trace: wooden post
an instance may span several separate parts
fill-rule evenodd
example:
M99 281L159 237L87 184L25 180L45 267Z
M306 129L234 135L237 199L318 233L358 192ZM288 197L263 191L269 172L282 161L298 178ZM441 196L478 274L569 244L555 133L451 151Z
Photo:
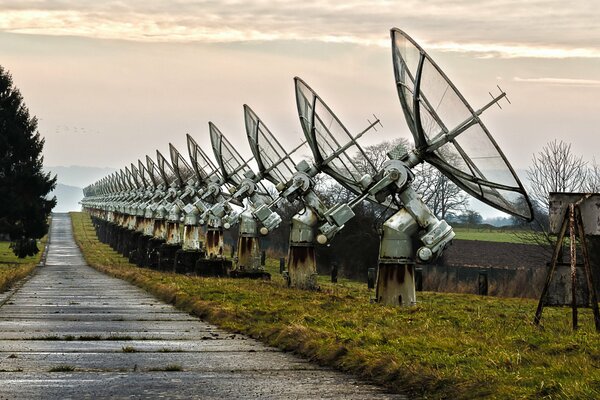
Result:
M591 269L583 222L579 206L580 202L575 203L571 203L565 212L550 265L550 269L542 292L534 320L535 325L539 324L544 305L552 279L555 273L557 262L562 253L563 241L566 234L566 230L568 225L570 238L570 263L571 289L572 325L574 330L578 329L577 279L576 263L577 259L577 235L580 240L583 260L584 272L587 280L588 300L593 310L596 331L600 332L600 312L594 283Z
M368 289L374 289L375 285L375 268L368 268Z
M571 281L572 295L572 322L573 330L577 330L578 326L577 320L578 316L577 309L577 295L576 261L577 259L575 225L575 207L572 202L569 206L569 222L570 256Z
M279 273L282 275L285 270L285 257L284 259L283 257L279 259L280 264L279 267Z
M534 319L534 324L539 325L543 309L545 299L553 276L555 272L557 261L562 248L564 236L565 236L568 223L567 212L565 212L562 222L560 231L557 238L557 242L553 252L553 254L550 265L550 269L547 276L538 305Z
M591 304L594 316L595 327L597 332L600 332L600 312L598 304L598 300L596 294L596 290L591 269L590 261L584 229L583 221L579 207L577 207L576 212L577 223L582 247L582 252L584 268L586 277L589 295L589 300Z
M483 296L487 296L488 294L488 271L486 270L480 270L478 276L478 294Z
M416 268L415 269L415 285L416 291L423 291L423 269L422 267L418 267Z
M337 283L338 279L338 267L337 263L333 262L332 264L331 262L331 282L333 283Z

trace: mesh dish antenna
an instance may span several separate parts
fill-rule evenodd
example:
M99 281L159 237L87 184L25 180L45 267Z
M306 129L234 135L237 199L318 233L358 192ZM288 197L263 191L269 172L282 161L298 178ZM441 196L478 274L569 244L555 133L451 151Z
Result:
M177 177L173 168L169 163L165 157L157 149L157 163L158 169L163 180L167 186L177 183Z
M131 172L127 166L125 166L124 171L124 179L128 188L129 189L133 189L137 188L137 183L133 177Z
M249 179L253 180L257 177L248 164L235 149L233 145L229 142L216 126L210 121L209 126L211 142L217 163L219 164L225 182L229 183L236 187L242 183L244 179ZM256 182L257 187L260 189L260 193L256 193L266 202L272 201L273 199L261 182Z
M485 203L504 212L529 220L533 220L533 215L531 203L518 177L495 141L479 117L483 111L495 104L507 94L501 90L498 96L492 96L492 101L478 110L474 110L440 68L422 48L409 36L395 27L391 32L394 73L398 93L406 121L414 138L416 148L412 153L412 161L408 154L404 156L410 166L423 160L433 165L463 190Z
M219 181L223 181L220 173L218 169L194 139L191 135L187 134L187 143L190 159L198 180L202 183L206 183L210 176L217 176Z
M253 175L254 173L241 156L213 123L209 121L209 127L211 142L214 154L223 176L224 181L233 185L236 186L240 184L246 175Z
M248 105L244 105L244 115L247 135L253 155L258 165L259 171L261 175L275 185L284 184L291 180L296 171L295 164L291 158L289 153L285 151L281 145L274 136L255 113Z
M159 170L158 167L151 157L147 155L146 158L146 164L148 175L154 186L154 187L158 187L160 185L165 183Z
M365 185L360 182L366 172L358 167L354 160L358 157L362 156L374 171L374 166L356 140L374 126L374 123L355 137L352 136L338 118L316 93L301 79L295 76L296 99L300 121L308 143L314 156L316 166L322 171L333 177L341 184L353 192L362 193Z
M174 172L176 176L179 187L182 187L186 185L190 179L194 178L195 172L189 164L183 157L179 151L169 142L169 149Z
M361 132L353 137L325 102L301 79L295 76L296 99L299 117L306 139L311 149L317 169L329 175L346 188L362 197L356 199L356 204L365 199L381 204L392 209L399 208L392 199L384 198L378 199L366 191L373 182L372 177L367 173L373 173L377 168L359 144L357 140L381 122L377 119ZM362 166L357 162L362 162Z
M122 169L117 172L118 180L120 187L122 191L126 191L129 190L129 185L127 179L126 173Z
M145 188L146 187L156 187L156 186L152 180L146 166L144 165L142 161L138 159L138 167L139 175L144 183Z
M131 163L130 167L131 167L132 174L136 183L137 188L143 188L147 187L147 183L141 173L135 165L134 163Z

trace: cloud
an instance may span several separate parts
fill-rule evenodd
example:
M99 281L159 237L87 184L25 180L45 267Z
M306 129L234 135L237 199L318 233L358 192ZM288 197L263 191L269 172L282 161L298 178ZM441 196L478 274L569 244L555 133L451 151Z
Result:
M485 44L481 43L467 43L441 42L439 43L430 43L422 45L428 49L433 49L441 51L452 52L471 53L480 57L489 58L497 57L506 58L550 58L555 59L578 58L600 58L600 48L596 49L592 48L572 48L545 46L535 46L516 44L490 43Z
M533 78L525 78L516 77L512 80L518 82L552 85L561 86L592 87L600 87L600 80L584 79L560 78L545 77Z
M567 8L561 0L541 0L524 2L517 0L494 0L483 2L472 0L460 0L449 2L442 0L423 1L350 0L342 3L333 0L307 1L234 1L230 0L180 1L176 0L153 2L139 0L102 2L75 0L0 0L0 30L7 32L50 35L71 35L105 39L120 39L150 42L220 42L296 40L348 43L389 47L388 28L399 26L437 50L473 53L480 57L589 58L600 58L600 9L592 1L573 0Z

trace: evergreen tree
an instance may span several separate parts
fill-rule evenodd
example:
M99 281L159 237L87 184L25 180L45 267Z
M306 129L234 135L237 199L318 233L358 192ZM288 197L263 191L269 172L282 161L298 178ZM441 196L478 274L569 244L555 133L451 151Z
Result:
M56 184L56 178L44 173L42 169L43 161L42 152L44 141L37 130L37 119L30 116L19 90L14 87L11 74L0 65L0 233L9 235L14 253L20 257L34 255L39 251L35 242L48 232L47 219L56 202L56 198L46 199L48 193L53 190Z

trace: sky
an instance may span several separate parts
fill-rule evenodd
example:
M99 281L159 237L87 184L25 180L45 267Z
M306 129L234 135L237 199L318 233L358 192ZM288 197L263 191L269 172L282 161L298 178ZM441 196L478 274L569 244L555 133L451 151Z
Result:
M0 64L10 71L32 114L38 116L40 133L45 137L45 165L73 165L120 168L158 150L167 155L169 141L185 152L185 133L189 133L210 152L207 121L213 121L245 157L251 155L244 132L242 104L248 103L287 148L303 140L293 93L293 76L300 76L318 92L352 133L360 132L376 114L384 127L366 135L364 145L410 135L403 117L394 84L389 29L396 26L411 35L432 56L475 109L487 103L499 84L512 102L486 112L481 117L515 169L527 169L533 154L554 138L572 143L572 150L591 162L600 147L600 8L595 0L556 1L552 0L476 0L328 1L174 1L0 0Z

